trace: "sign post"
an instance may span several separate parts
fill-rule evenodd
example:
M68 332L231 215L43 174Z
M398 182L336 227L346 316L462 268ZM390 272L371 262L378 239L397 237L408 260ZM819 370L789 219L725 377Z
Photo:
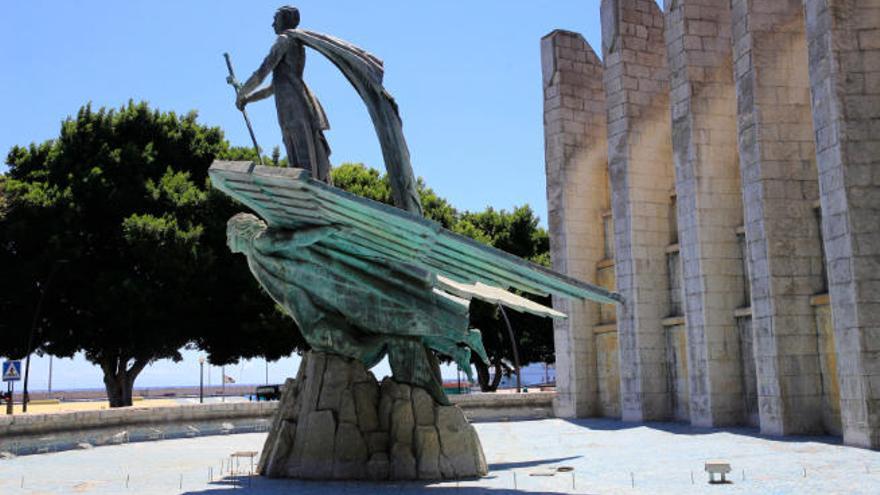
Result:
M21 363L20 359L15 361L5 361L2 365L2 380L8 384L7 399L7 414L9 415L13 414L13 403L14 381L21 381Z

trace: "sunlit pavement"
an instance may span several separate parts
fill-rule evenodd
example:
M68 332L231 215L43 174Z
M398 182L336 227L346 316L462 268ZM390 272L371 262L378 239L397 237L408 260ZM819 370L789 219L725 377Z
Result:
M34 401L29 403L27 413L23 413L21 404L14 404L13 414L39 414L101 410L110 409L108 401L72 401L68 402L50 401ZM133 403L133 407L139 408L146 407L165 407L183 404L195 404L199 402L198 398L177 398L175 399L136 399ZM204 401L207 403L236 402L248 401L243 397L206 397ZM0 405L0 415L6 412L5 403Z
M235 451L260 450L266 434L245 434L139 443L0 460L0 493L89 493L210 494L237 489L256 494L417 493L483 494L526 493L762 493L785 494L822 493L880 493L880 452L841 446L829 437L761 437L752 429L706 430L670 423L634 424L608 420L551 420L485 423L476 424L490 467L490 476L477 480L426 484L412 483L383 484L307 482L229 476L228 456ZM706 459L725 459L732 465L731 485L708 485L703 466ZM243 460L239 470L246 471L250 464ZM558 467L571 467L574 471L560 472Z

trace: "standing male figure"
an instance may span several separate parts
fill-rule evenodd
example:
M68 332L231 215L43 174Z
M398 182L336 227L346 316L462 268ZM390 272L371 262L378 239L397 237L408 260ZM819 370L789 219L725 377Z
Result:
M305 62L305 50L302 41L285 32L296 29L301 19L297 7L283 6L276 11L272 26L278 37L264 61L239 90L236 106L242 110L248 103L264 99L274 94L279 122L290 166L310 170L314 178L329 183L330 179L329 147L322 131L329 129L329 124L321 105L305 84L302 78ZM273 80L267 87L256 89L271 71Z

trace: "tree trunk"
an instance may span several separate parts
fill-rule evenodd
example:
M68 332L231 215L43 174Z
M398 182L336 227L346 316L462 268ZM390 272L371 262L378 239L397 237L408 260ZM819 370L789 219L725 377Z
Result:
M128 380L126 374L123 372L110 375L105 374L104 382L109 402L111 408L123 407L132 405L132 399L133 381Z
M146 365L149 360L141 359L135 359L130 368L127 365L130 359L122 358L108 359L100 364L104 374L103 379L109 403L111 408L126 407L132 405L133 386L136 378Z
M503 365L500 360L492 363L495 373L490 382L489 368L484 363L477 359L473 361L477 372L477 376L479 385L482 392L496 392L500 383L503 371Z
M491 389L493 392L497 390L501 380L503 372L503 366L500 360L494 363L495 373L491 385Z
M473 362L477 372L478 383L482 392L489 392L489 377L488 366L484 364L480 359L474 359Z

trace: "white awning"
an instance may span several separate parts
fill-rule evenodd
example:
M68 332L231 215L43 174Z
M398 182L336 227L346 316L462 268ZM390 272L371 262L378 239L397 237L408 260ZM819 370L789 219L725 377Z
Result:
M565 314L558 311L497 287L478 282L471 284L457 282L446 277L437 275L437 286L442 290L467 299L476 298L489 303L495 304L499 303L507 307L521 312L525 312L541 316L561 319L568 318Z

